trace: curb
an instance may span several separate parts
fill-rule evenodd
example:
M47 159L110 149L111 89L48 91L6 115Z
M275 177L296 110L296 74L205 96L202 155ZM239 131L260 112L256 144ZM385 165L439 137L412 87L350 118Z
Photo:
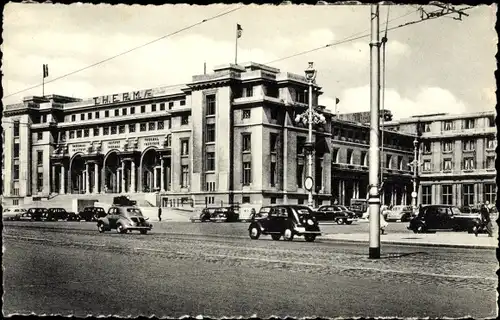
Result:
M451 244L429 243L413 243L395 240L384 240L386 241L381 241L381 245L385 243L385 244L407 246L431 247L443 247L452 248L475 249L485 249L494 250L498 248L494 247L485 245L479 245L457 244ZM368 244L370 242L365 240L347 239L339 239L319 238L323 241L335 242L340 243L364 243Z

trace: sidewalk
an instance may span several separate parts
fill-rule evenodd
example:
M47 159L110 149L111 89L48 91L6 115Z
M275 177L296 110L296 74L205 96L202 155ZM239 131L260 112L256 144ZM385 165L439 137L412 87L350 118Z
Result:
M480 234L476 237L475 235L464 232L441 232L425 234L416 234L408 232L409 233L391 233L380 236L381 243L385 243L407 245L432 246L451 247L476 248L489 248L493 249L498 247L498 237L496 232L493 237L490 237L486 234ZM351 234L324 234L320 239L348 242L369 242L369 233L353 233Z

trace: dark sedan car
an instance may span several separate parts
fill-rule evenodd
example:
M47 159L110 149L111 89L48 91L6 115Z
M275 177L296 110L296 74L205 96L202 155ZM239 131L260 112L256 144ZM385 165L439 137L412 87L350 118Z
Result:
M106 216L106 212L105 211L102 207L86 207L81 211L79 213L79 219L82 219L86 221L97 221L99 217L100 218Z
M318 208L314 213L317 219L321 221L334 221L338 224L345 224L350 225L357 218L355 213L342 206L336 205L325 205Z
M201 213L199 218L201 222L235 222L239 221L239 213L236 207L215 207L213 208L204 208Z
M273 206L265 207L268 212L267 217L262 217L251 222L248 229L250 238L253 239L258 239L262 235L271 235L272 239L277 241L283 236L284 240L290 241L293 240L294 236L303 236L307 242L313 242L317 236L321 235L320 229L312 210L305 206L293 205L277 205Z
M27 210L30 215L32 220L41 221L42 221L42 219L46 218L46 217L48 210L45 208L31 208Z
M69 212L67 211L63 208L49 208L46 215L46 219L47 221L51 221L64 220L73 221L77 220L77 215L73 212Z
M420 208L417 216L411 220L408 229L413 231L416 233L423 233L432 230L442 230L467 231L472 232L480 223L480 216L477 214L463 214L457 207L449 205L428 205Z

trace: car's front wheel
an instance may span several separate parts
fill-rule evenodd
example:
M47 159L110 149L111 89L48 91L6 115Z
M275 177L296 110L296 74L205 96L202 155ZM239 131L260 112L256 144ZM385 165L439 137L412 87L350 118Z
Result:
M294 237L293 231L289 228L288 228L286 229L285 230L283 236L284 240L288 241L292 241Z
M337 217L336 222L338 225L342 225L344 223L344 219L338 218Z
M308 235L304 235L305 241L308 242L314 242L316 238L316 235L310 234L306 234Z
M104 225L102 222L99 222L97 225L97 226L99 233L103 233L105 232Z
M271 236L274 241L276 241L280 240L281 236L281 234L272 234Z
M255 240L259 238L261 233L260 229L256 226L252 226L249 230L249 235L251 239Z

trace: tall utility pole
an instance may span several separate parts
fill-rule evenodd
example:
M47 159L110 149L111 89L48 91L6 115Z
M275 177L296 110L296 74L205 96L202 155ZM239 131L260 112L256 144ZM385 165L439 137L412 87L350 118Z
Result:
M380 198L379 189L380 151L379 147L380 123L380 52L379 29L379 4L371 4L371 31L370 54L370 75L371 79L370 102L371 107L370 110L370 136L369 159L369 198L368 202L369 210L369 224L370 228L369 237L369 259L380 259Z

